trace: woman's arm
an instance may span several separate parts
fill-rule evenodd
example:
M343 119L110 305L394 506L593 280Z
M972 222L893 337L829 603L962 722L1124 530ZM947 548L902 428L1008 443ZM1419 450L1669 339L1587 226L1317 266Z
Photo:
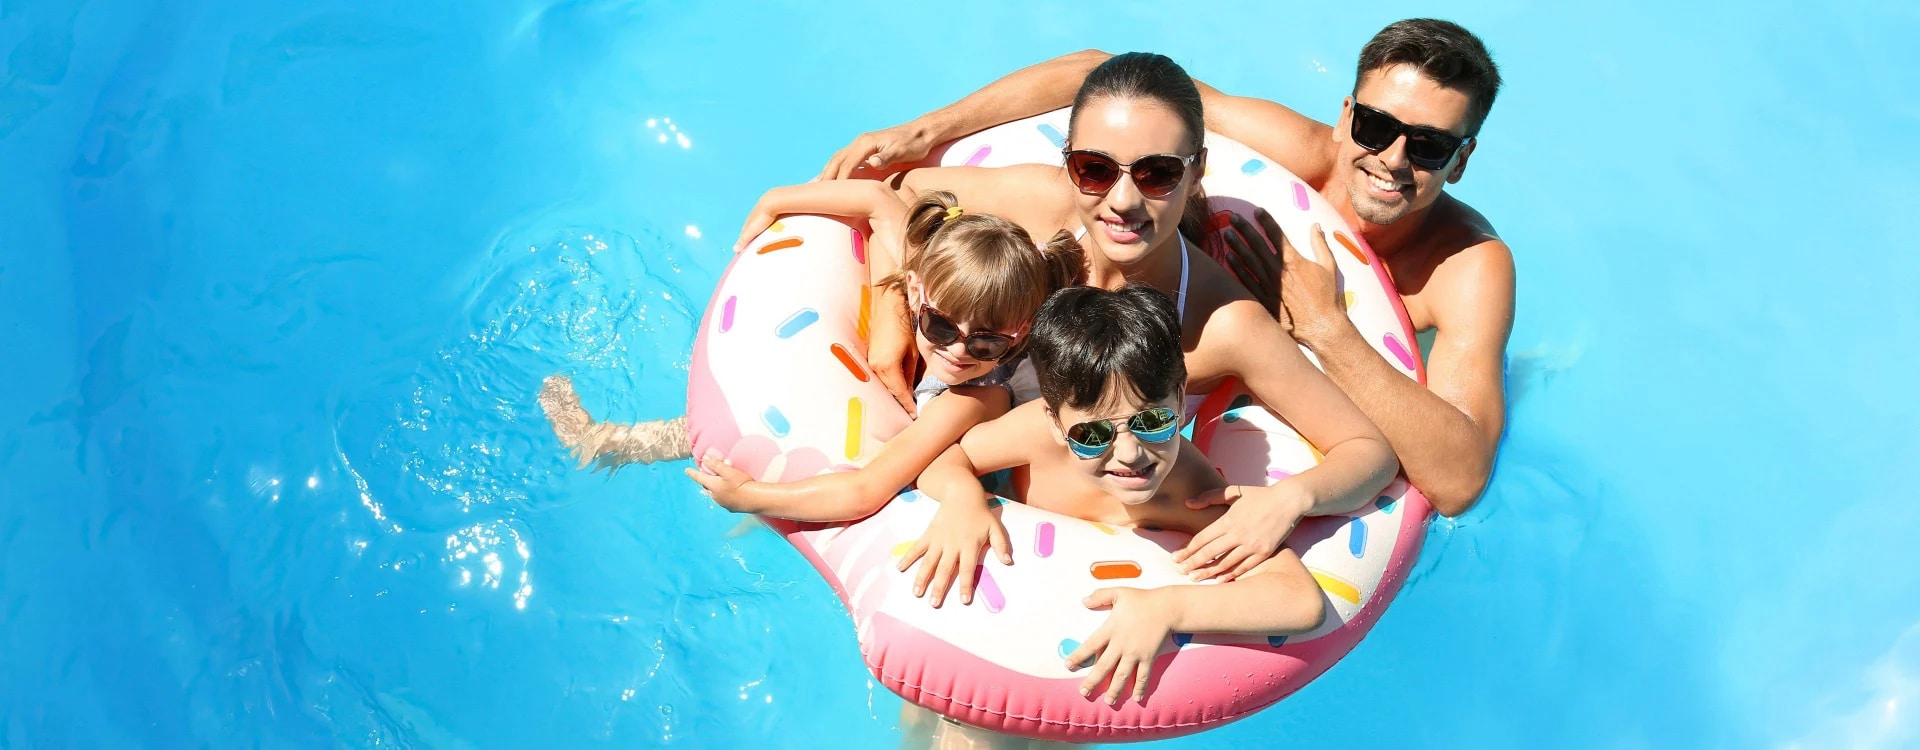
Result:
M883 184L872 181L831 181L776 187L767 191L750 211L734 248L736 253L742 251L782 215L815 214L867 220L873 225L873 240L886 243L886 253L871 253L868 257L883 256L893 265L886 272L898 267L900 235L904 225L905 205L896 193Z
M1144 701L1156 658L1171 633L1296 634L1319 628L1325 617L1324 597L1293 551L1282 550L1239 579L1216 585L1176 585L1156 589L1110 588L1097 590L1083 602L1090 609L1112 611L1105 623L1066 659L1070 671L1092 666L1080 690L1087 697L1104 681L1109 682L1103 698L1115 705L1130 688L1135 701Z
M717 457L705 457L700 464L712 472L711 476L689 469L687 474L711 493L717 503L730 510L801 521L825 522L855 520L873 514L974 426L1006 412L1010 398L1005 389L994 387L957 387L933 399L921 416L884 445L879 454L864 467L856 471L826 474L790 483L757 482Z
M1254 301L1243 299L1228 303L1208 323L1207 339L1234 343L1214 346L1210 356L1222 357L1226 373L1240 379L1253 394L1282 417L1325 456L1317 466L1267 487L1230 487L1213 497L1196 498L1201 507L1223 501L1233 502L1227 513L1199 533L1175 558L1200 578L1242 575L1272 555L1302 517L1350 512L1365 504L1390 482L1400 467L1380 431L1336 384L1307 360L1291 337Z

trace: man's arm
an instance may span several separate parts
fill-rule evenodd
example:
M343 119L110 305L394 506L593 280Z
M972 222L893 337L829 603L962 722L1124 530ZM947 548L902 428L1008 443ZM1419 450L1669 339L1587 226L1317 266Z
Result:
M1365 341L1343 314L1321 333L1311 333L1297 325L1296 333L1315 352L1326 371L1384 433L1409 478L1444 516L1457 516L1473 507L1490 477L1504 422L1503 359L1513 320L1515 285L1511 252L1502 241L1489 238L1448 258L1435 269L1426 290L1437 331L1427 366L1427 385L1423 387L1394 369Z

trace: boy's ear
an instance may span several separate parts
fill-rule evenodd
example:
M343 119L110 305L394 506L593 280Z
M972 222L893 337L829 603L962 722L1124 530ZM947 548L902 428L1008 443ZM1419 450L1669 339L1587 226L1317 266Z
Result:
M1050 433L1055 443L1064 447L1067 443L1057 415L1050 407L1043 407L1043 411L1047 418L1047 422Z

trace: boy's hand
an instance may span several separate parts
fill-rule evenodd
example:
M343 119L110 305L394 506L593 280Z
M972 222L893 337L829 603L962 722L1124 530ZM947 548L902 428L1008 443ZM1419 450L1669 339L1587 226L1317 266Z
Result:
M1105 623L1066 659L1069 671L1077 671L1092 661L1091 670L1081 685L1080 694L1091 698L1101 682L1111 676L1103 698L1110 705L1117 705L1129 689L1135 702L1143 703L1157 655L1171 633L1174 615L1166 591L1123 588L1100 588L1083 601L1089 609L1112 611Z
M716 454L709 454L701 459L699 466L712 473L703 473L692 468L685 469L685 473L703 488L717 504L733 512L753 512L743 486L753 481L753 477L734 467Z
M942 606L949 589L958 577L960 601L964 605L971 605L975 583L974 573L984 549L991 545L1003 565L1012 565L1011 547L1005 528L998 517L982 503L956 501L942 503L922 537L899 561L898 570L904 572L918 560L921 564L914 590L915 597L931 595L930 602L935 609Z
M1187 546L1174 554L1173 560L1197 582L1219 577L1223 583L1246 574L1275 555L1287 537L1312 505L1312 499L1302 485L1290 478L1269 487L1259 488L1253 496L1246 496L1246 488L1237 485L1208 492L1187 501L1188 507L1198 509L1213 505L1232 504L1226 513L1195 535Z

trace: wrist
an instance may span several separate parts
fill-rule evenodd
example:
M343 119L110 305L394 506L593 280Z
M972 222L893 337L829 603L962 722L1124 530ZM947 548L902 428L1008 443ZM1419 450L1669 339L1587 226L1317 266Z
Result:
M1331 351L1337 350L1347 343L1360 337L1358 330L1344 312L1336 312L1316 317L1319 323L1309 326L1295 325L1295 331L1297 338L1318 356L1323 357Z
M1147 600L1143 604L1147 605L1148 610L1159 614L1163 625L1171 632L1185 632L1193 629L1187 621L1188 617L1187 597L1183 595L1183 589L1190 589L1193 585L1176 585L1147 590L1143 592Z

